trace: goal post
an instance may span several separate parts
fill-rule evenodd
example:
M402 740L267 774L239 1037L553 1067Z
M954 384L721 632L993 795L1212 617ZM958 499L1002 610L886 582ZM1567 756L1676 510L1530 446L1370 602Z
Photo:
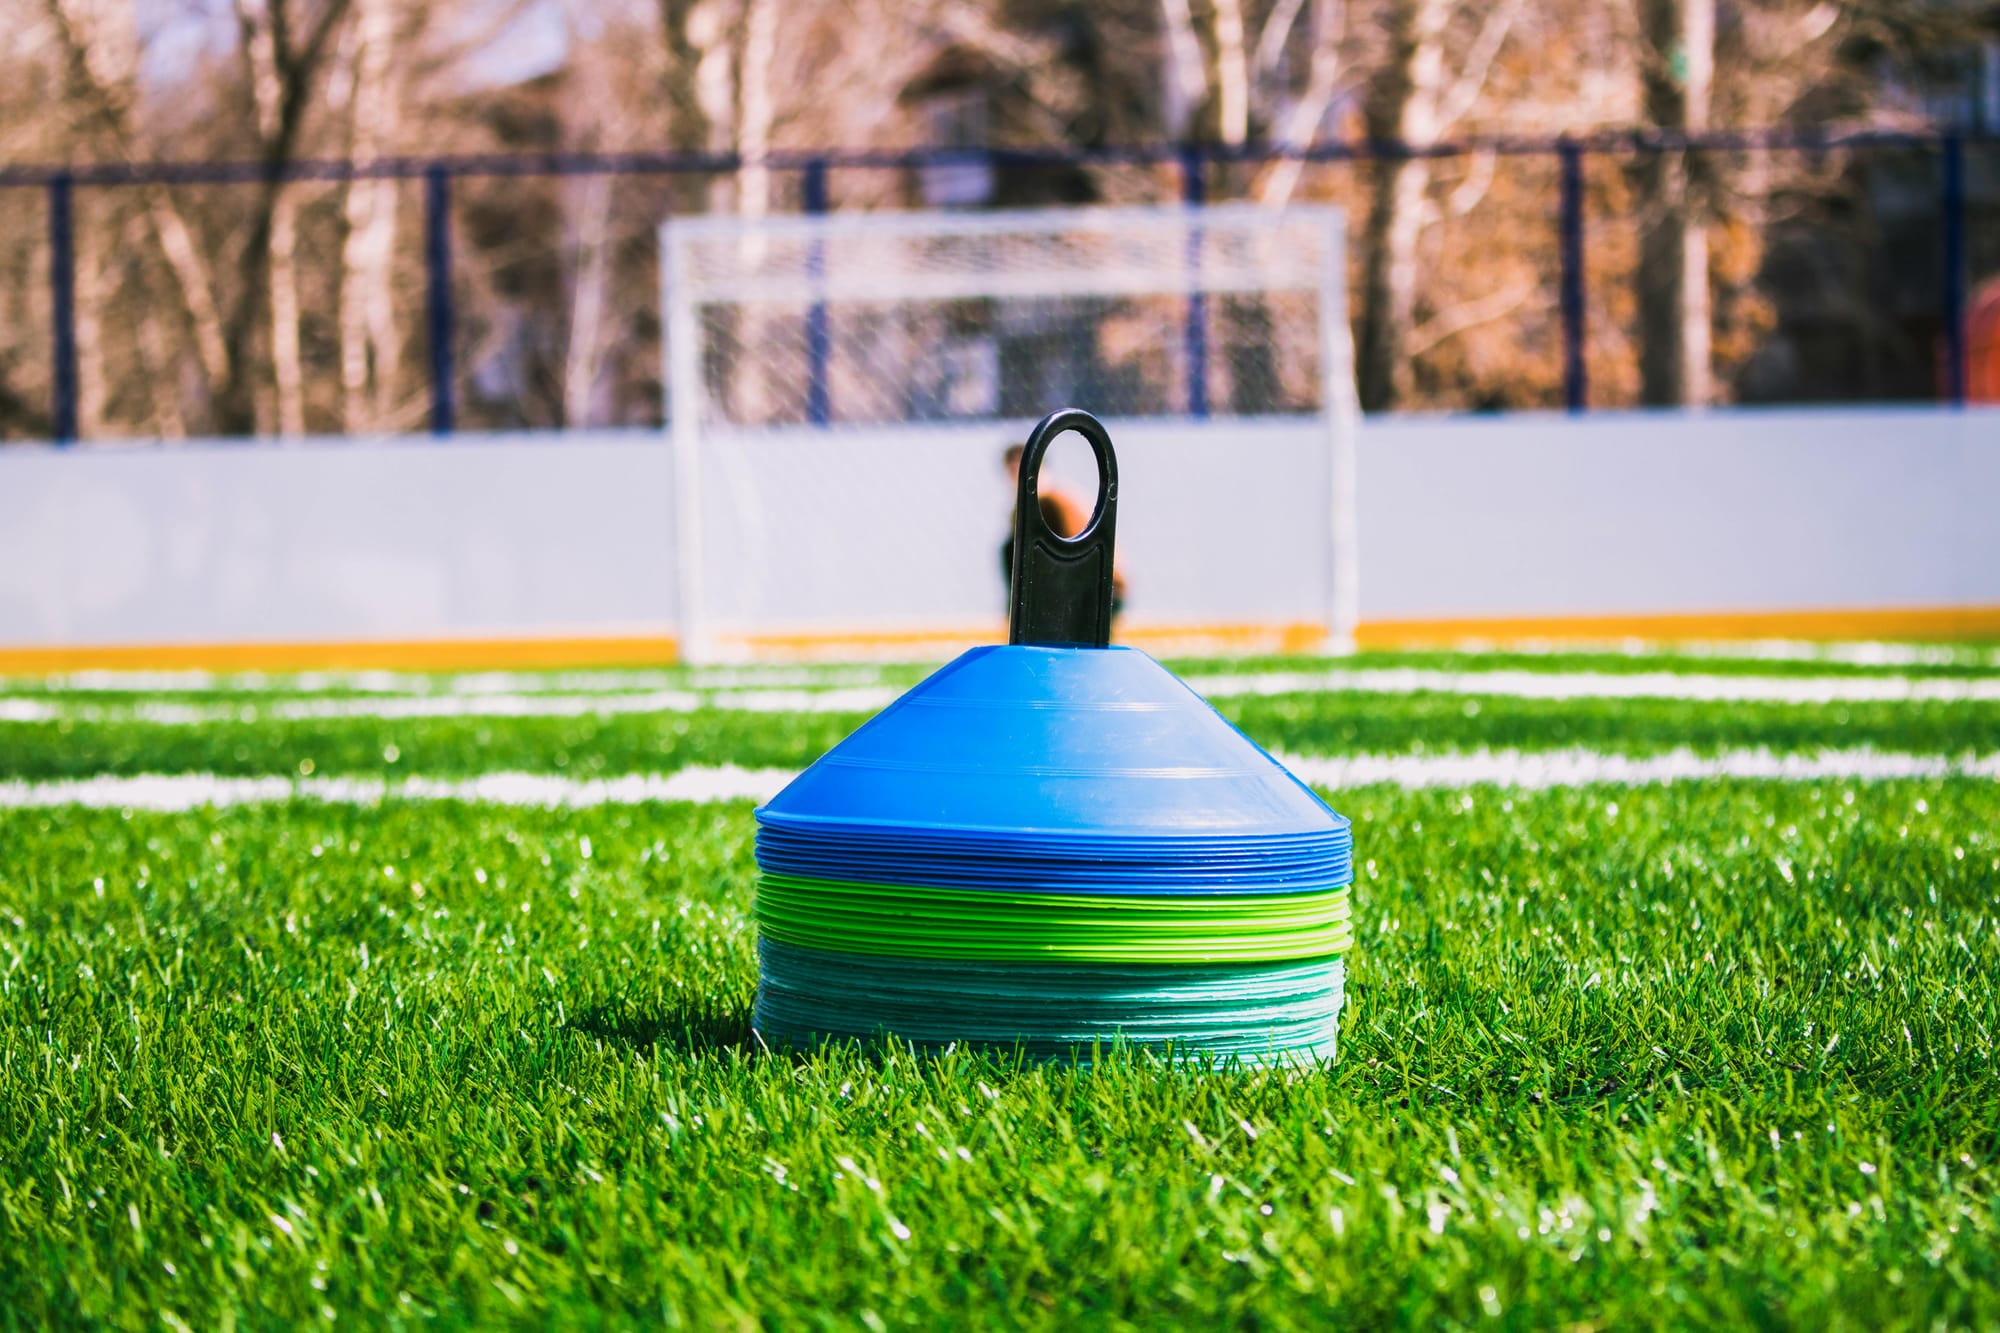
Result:
M876 652L932 654L993 636L1005 617L998 551L1011 501L1000 450L1049 409L1080 406L1105 419L1121 456L1120 560L1131 588L1118 638L1157 647L1351 647L1358 607L1354 393L1342 214L1329 206L1217 205L672 219L661 228L667 418L674 460L675 578L679 638L687 660ZM1087 506L1096 478L1056 473L1053 479Z

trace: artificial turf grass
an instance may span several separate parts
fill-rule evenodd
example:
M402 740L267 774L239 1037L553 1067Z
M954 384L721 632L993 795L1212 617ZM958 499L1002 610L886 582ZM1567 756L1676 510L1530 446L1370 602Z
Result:
M177 773L459 776L513 770L591 777L662 771L724 759L746 767L804 768L868 718L866 713L750 713L707 709L683 713L551 718L353 718L304 721L240 721L192 725L70 720L0 724L0 779L27 780L112 774ZM1705 753L1748 745L1787 751L1853 746L1948 755L2000 751L2000 702L1896 702L1813 704L1346 694L1236 698L1220 701L1219 711L1265 748L1296 754L1414 753L1489 748L1552 749L1579 746L1643 755L1685 746Z
M171 817L66 810L0 813L0 1310L19 1323L93 1316L119 1323L292 1323L321 1313L443 1322L650 1320L933 1323L952 1314L1016 1322L1482 1322L1885 1324L2000 1318L1995 1241L2000 786L1960 782L1732 784L1538 793L1341 792L1356 821L1358 957L1340 1063L1315 1075L1207 1074L1114 1054L1087 1074L959 1052L936 1059L835 1048L800 1059L761 1057L743 1029L752 986L748 808L667 806L558 814L449 805L271 806Z

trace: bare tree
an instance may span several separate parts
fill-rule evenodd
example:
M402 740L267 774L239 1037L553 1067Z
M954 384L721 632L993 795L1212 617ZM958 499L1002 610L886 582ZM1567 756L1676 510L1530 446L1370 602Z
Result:
M345 15L348 0L326 0L300 33L293 28L302 17L292 9L292 0L237 0L237 16L244 62L252 96L261 161L267 171L255 197L244 263L244 282L224 328L232 367L218 404L219 426L230 434L257 430L256 387L247 367L254 362L251 349L258 305L268 296L279 432L292 437L305 430L296 261L296 201L283 174L295 158L317 80L334 34Z
M73 334L76 353L76 418L78 433L85 439L101 435L108 398L101 317L113 279L105 252L107 239L93 217L85 215L75 227Z
M1167 134L1176 139L1192 138L1195 125L1208 96L1209 82L1202 47L1196 33L1189 0L1161 0L1162 17L1166 32L1170 71L1165 81L1165 116Z
M131 161L146 157L135 120L137 93L136 47L113 40L100 29L101 11L86 12L75 0L45 0L47 13L67 75L67 84L95 138L114 159ZM191 225L171 192L158 184L140 187L151 231L173 276L210 395L216 394L229 379L234 368L208 264L196 242Z
M725 152L734 147L737 40L740 36L740 0L661 0L662 25L669 53L664 86L669 112L669 137L676 147L693 152ZM720 205L727 195L719 178L711 187L711 206Z
M1708 237L1701 165L1693 154L1670 149L1649 154L1639 171L1641 235L1637 281L1639 312L1641 401L1648 405L1704 405L1711 399L1711 311ZM1715 58L1715 0L1643 0L1640 7L1643 45L1641 68L1647 119L1664 130L1695 136L1707 130Z
M391 286L398 217L398 185L392 178L374 178L351 181L344 202L345 235L338 303L342 426L349 434L375 427L388 416L396 379L400 342L394 319ZM364 162L384 155L395 141L403 86L403 46L409 35L398 0L356 0L356 24L346 57L351 81L349 154Z
M1207 0L1198 12L1187 0L1158 0L1169 66L1162 82L1166 133L1175 139L1208 140L1238 147L1273 124L1287 143L1303 118L1311 118L1301 132L1308 136L1323 116L1334 92L1334 76L1338 70L1339 0L1315 0L1303 43L1295 40L1305 0L1277 0L1266 13L1254 48L1249 44L1250 14L1243 0ZM1312 50L1320 89L1293 100L1286 80L1288 51L1300 43ZM1310 114L1316 97L1319 114Z
M740 68L740 110L742 166L740 208L745 216L762 217L770 209L770 174L767 162L776 112L773 72L778 36L778 7L775 0L747 0Z
M1218 139L1225 144L1240 145L1248 139L1250 131L1250 70L1245 42L1245 30L1242 0L1213 0L1213 27L1216 52Z
M1301 148L1309 144L1324 120L1340 87L1342 70L1341 40L1344 35L1346 11L1343 0L1313 0L1306 41L1311 53L1306 86L1278 120L1273 137L1280 147ZM1271 80L1300 6L1299 0L1281 0L1267 21L1259 47L1257 66L1263 83ZM1303 172L1303 156L1288 156L1277 159L1263 174L1257 186L1257 199L1266 205L1279 206L1290 200Z
M562 385L562 420L566 427L575 428L589 424L591 405L601 371L602 337L610 278L609 218L613 184L609 176L592 176L580 183L576 230L577 271L572 298Z
M1358 394L1365 410L1386 410L1410 400L1414 386L1409 349L1419 290L1418 243L1425 225L1431 165L1425 154L1473 107L1522 1L1500 0L1488 9L1455 77L1447 76L1446 33L1456 10L1452 0L1393 0L1390 13L1391 53L1379 79L1369 115L1371 136L1401 145L1376 161L1363 240L1363 306L1357 358Z

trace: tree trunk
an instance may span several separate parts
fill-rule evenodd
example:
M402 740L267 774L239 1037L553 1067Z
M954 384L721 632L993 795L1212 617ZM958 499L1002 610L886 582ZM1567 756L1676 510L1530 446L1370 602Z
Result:
M1241 145L1249 136L1249 93L1250 77L1245 41L1245 30L1241 0L1214 0L1213 22L1217 54L1218 136L1224 144Z
M131 120L136 95L132 52L118 60L116 44L97 41L86 16L74 13L68 0L47 0L47 12L59 40L71 85L79 89L90 115L121 160L138 160L150 154L142 152ZM176 283L210 397L227 381L231 368L220 310L215 299L210 272L193 239L193 233L170 191L160 185L139 187L151 229Z
M740 149L743 162L740 191L740 208L745 217L761 217L768 212L770 203L770 175L766 160L770 149L774 112L774 99L771 81L777 34L778 16L776 0L748 0L740 80Z
M740 6L732 0L660 0L669 57L665 91L670 115L668 133L673 146L685 152L728 152L735 142L736 56L731 37L741 26ZM718 172L707 185L707 207L710 212L729 211L733 180Z
M1168 136L1176 140L1190 139L1208 93L1204 57L1194 27L1188 0L1161 0L1162 16L1165 25L1171 72L1165 83L1166 95L1165 119Z
M1427 158L1386 156L1376 161L1363 243L1364 259L1363 305L1357 362L1358 393L1364 410L1386 411L1410 401L1414 385L1406 346L1415 318L1418 266L1417 254L1430 175ZM1449 12L1448 0L1398 0L1391 18L1394 52L1371 115L1371 132L1417 149L1435 141L1443 73L1442 39Z
M147 430L158 440L184 439L188 431L180 399L181 381L186 377L179 340L170 336L160 317L162 303L156 302L145 273L140 274L135 285L138 312L133 325L139 373L147 387L151 408L145 419ZM128 215L121 242L134 252L145 245L151 224L143 209Z
M1711 398L1711 301L1708 274L1708 242L1699 159L1680 151L1663 151L1647 155L1638 169L1641 230L1637 282L1642 404L1650 406L1704 406ZM1707 128L1714 53L1714 0L1642 0L1645 105L1649 121L1660 129L1697 135Z
M1314 0L1308 37L1312 51L1307 86L1279 123L1277 141L1283 145L1303 146L1309 144L1326 115L1336 90L1340 69L1339 41L1341 16L1338 0ZM1258 201L1268 206L1281 206L1288 202L1303 173L1303 155L1280 158L1267 168L1257 186Z
M738 149L743 165L737 187L737 211L748 220L767 216L770 206L770 174L766 163L776 111L772 75L776 51L778 8L776 0L747 0L737 83L737 110L732 118L738 129ZM730 393L737 421L764 421L780 419L788 407L800 401L799 385L774 383L771 348L782 339L785 325L796 327L796 319L751 303L735 311L735 338L742 355L731 376ZM762 240L751 238L745 245L761 248ZM752 251L752 263L762 256Z
M741 6L734 0L662 0L662 13L669 50L668 99L673 117L668 132L676 147L695 151L726 152L737 146L738 56L732 37L743 29ZM712 313L716 346L741 348L740 322L742 309L724 306ZM712 215L733 211L734 176L715 172L706 186L706 211ZM722 382L716 386L720 400L734 411L736 382L744 370L741 355L722 371ZM669 392L681 392L683 386L669 386Z
M578 272L572 304L563 383L563 425L570 429L588 426L590 406L599 371L599 335L609 276L608 218L611 196L611 178L600 175L588 178L579 185L582 199L577 227Z
M297 207L295 191L285 190L279 194L273 206L270 242L271 335L278 434L294 440L305 434L305 410L296 255L296 227Z
M278 433L293 438L303 434L303 390L300 357L295 256L296 204L282 181L274 179L265 187L268 211L262 227L264 252L250 271L261 272L269 299L271 347ZM261 0L237 0L259 136L268 147L278 140L285 90L273 15ZM239 322L239 341L249 331ZM241 404L240 389L233 401Z
M209 397L213 398L229 378L232 368L222 317L214 295L208 267L194 243L192 232L171 196L164 187L147 187L146 200L152 227L163 254L174 273L195 340L198 358L206 378Z
M338 301L342 426L350 434L381 428L393 395L399 350L393 320L391 289L398 200L397 182L388 179L356 180L349 185L344 206L346 226ZM381 157L392 143L397 116L395 0L358 0L351 151L357 160Z
M302 369L297 358L299 340L295 256L296 215L281 172L294 160L316 73L346 9L345 0L327 0L303 41L297 38L285 11L288 0L235 0L246 77L250 85L263 163L269 170L251 207L242 284L223 329L231 370L216 401L217 426L225 434L254 432L274 415L281 431L303 430ZM274 362L275 412L265 410L251 368L260 310L271 313L270 342Z
M400 345L392 298L393 263L399 201L396 181L383 179L353 183L345 209L349 230L343 249L343 269L338 311L341 364L343 428L352 434L380 428L393 403L399 363Z
M73 316L77 378L76 422L79 439L101 438L104 426L107 394L104 361L102 312L112 293L105 274L99 230L92 219L79 219L75 252L75 300Z
M182 439L188 433L174 379L181 368L167 335L151 307L147 305L139 316L136 334L140 365L152 387L152 403L151 430L160 439Z

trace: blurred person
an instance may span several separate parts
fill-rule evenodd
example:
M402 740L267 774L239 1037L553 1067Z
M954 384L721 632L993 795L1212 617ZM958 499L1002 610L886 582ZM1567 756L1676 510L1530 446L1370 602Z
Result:
M1081 504L1070 494L1048 483L1045 478L1038 481L1038 501L1043 519L1052 531L1065 538L1075 538L1086 529L1092 517L1092 508ZM1001 544L1000 555L1003 582L1010 604L1015 531L1019 518L1017 510L1011 512L1006 534ZM1025 444L1017 442L1008 444L1003 453L1003 463L1014 494L1018 497L1020 468L1025 449ZM1113 559L1112 612L1114 633L1117 618L1122 612L1125 599L1126 585L1123 569Z
M1966 328L1964 382L1967 401L1978 403L2000 402L2000 276L1980 285L1972 294L1964 322Z

